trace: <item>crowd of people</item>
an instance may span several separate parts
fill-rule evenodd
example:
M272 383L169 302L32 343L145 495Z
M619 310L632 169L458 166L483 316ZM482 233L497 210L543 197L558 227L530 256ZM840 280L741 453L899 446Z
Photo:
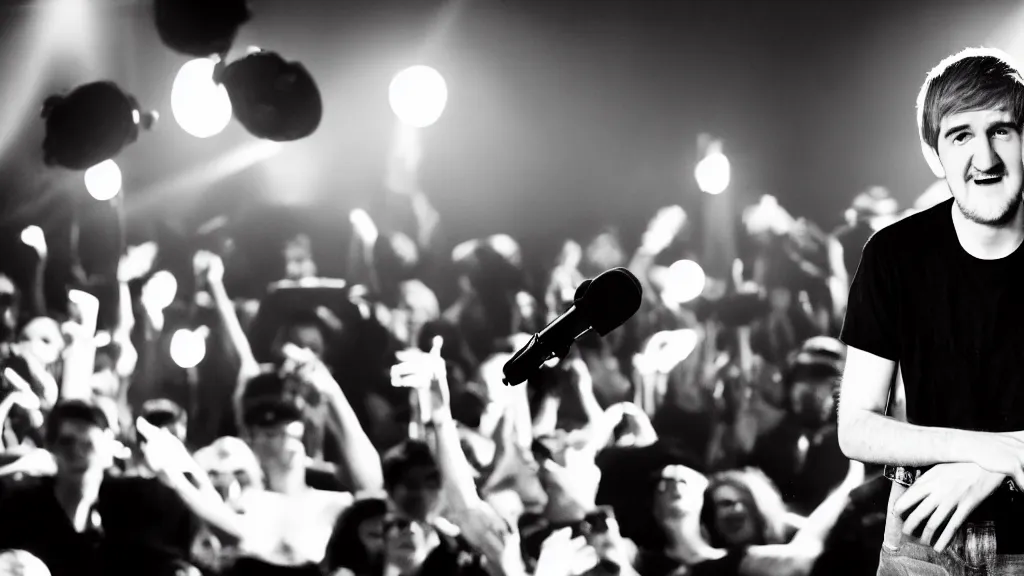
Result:
M2 458L0 472L0 574L319 574L355 576L461 574L569 576L579 574L851 574L874 570L888 484L874 471L844 457L837 444L835 390L843 369L845 348L837 339L852 269L867 235L896 215L885 190L873 189L857 197L847 225L831 234L789 216L770 196L744 213L744 251L727 278L707 278L699 298L680 303L672 262L693 256L687 214L676 205L658 211L632 254L613 228L582 244L568 239L542 281L532 281L515 239L503 234L464 242L442 256L431 240L439 220L422 191L396 193L410 208L412 226L379 225L363 210L353 211L349 274L344 280L319 278L308 236L297 235L281 251L285 275L258 302L232 297L224 286L228 255L203 250L194 256L197 285L193 315L208 320L208 358L188 372L190 385L169 384L165 312L153 294L159 250L153 242L127 248L117 269L117 322L101 327L99 300L84 289L70 289L66 310L47 309L39 281L22 287L0 277L3 294ZM566 357L552 359L524 386L504 386L500 369L515 350L571 304L580 282L616 265L631 269L644 287L643 307L627 324L603 338L587 334ZM27 233L24 238L46 266L45 236ZM457 291L442 307L439 286L453 279Z

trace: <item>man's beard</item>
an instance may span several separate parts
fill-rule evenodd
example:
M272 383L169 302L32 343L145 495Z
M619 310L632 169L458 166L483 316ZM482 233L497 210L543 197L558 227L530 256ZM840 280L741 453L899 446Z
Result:
M1000 214L994 218L987 218L970 209L961 202L959 198L955 199L957 207L963 216L969 221L980 224L993 227L1003 227L1013 221L1021 207L1022 199L1020 192L1009 200Z

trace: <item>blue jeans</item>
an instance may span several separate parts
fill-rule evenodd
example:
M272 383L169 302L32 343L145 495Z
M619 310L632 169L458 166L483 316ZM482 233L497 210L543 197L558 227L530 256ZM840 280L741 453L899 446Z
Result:
M964 523L943 553L939 553L916 537L903 534L903 520L892 512L892 506L897 498L906 490L902 487L894 484L890 499L877 576L1015 576L1024 575L1024 555L996 554L996 526L991 522Z

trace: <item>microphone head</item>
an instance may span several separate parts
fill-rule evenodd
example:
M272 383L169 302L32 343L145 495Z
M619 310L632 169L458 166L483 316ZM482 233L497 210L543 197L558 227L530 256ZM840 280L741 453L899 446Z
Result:
M586 279L578 286L574 294L573 301L574 303L579 301L583 298L593 281L590 279Z
M590 322L593 329L602 337L620 326L637 312L641 304L642 296L642 288L637 278L626 269L621 267L611 269L597 276L589 285L582 295L577 289L577 307L583 310Z

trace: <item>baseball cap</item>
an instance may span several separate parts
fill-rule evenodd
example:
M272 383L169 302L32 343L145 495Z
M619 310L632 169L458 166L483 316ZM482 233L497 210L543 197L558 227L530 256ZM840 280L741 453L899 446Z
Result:
M186 418L185 411L176 403L168 399L162 398L148 401L143 404L140 415L151 424L158 427L164 427L184 422Z
M243 422L248 426L266 427L289 423L302 420L304 412L301 399L297 397L292 398L278 397L265 397L251 400L243 407Z

